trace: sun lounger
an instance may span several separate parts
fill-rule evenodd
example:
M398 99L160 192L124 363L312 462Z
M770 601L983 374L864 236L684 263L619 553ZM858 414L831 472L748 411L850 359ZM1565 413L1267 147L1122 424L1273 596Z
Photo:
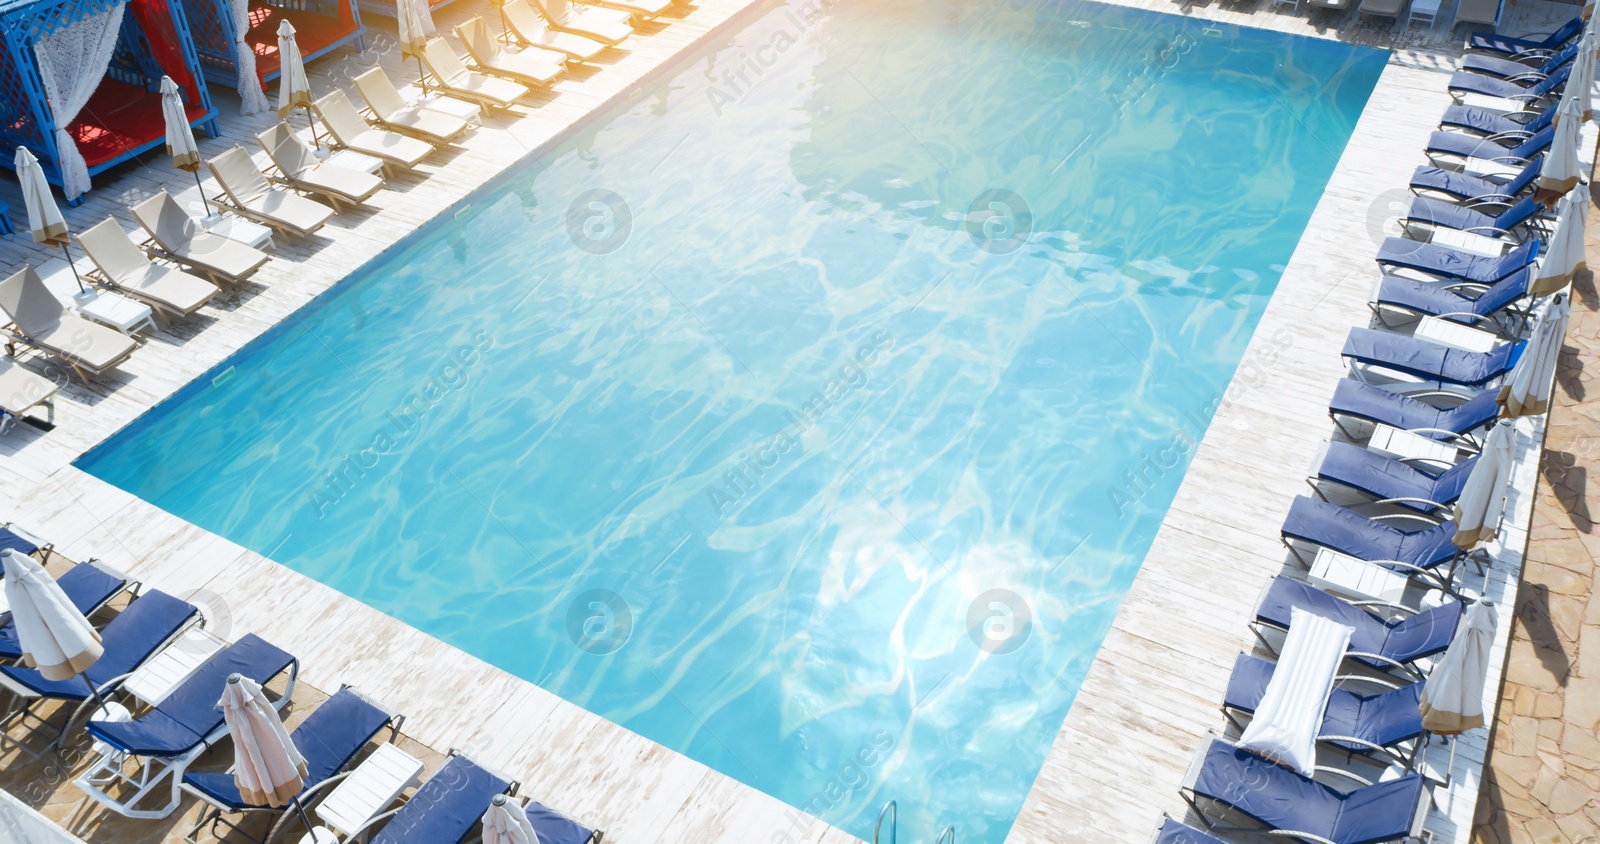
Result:
M1438 160L1442 158L1476 158L1511 164L1524 164L1549 148L1554 138L1554 126L1548 126L1530 135L1517 131L1484 137L1454 131L1436 131L1431 134L1426 151L1431 160Z
M669 8L675 0L562 0L562 2L575 2L580 6L587 6L622 12L635 19L648 20L658 16ZM543 0L543 2L550 3L556 0Z
M531 0L532 5L541 15L552 30L577 34L611 45L619 44L633 31L630 13L570 3L566 0Z
M421 61L438 89L447 95L460 98L487 107L509 109L516 101L531 92L526 86L506 79L495 78L468 69L443 38L428 39L422 51Z
M1492 200L1483 200L1458 203L1426 197L1413 198L1405 224L1425 224L1430 227L1452 229L1492 237L1514 236L1541 218L1544 208L1529 196L1509 203Z
M469 124L464 120L407 103L381 68L375 68L356 77L354 83L372 115L373 119L379 126L408 135L438 146L448 144L467 130Z
M1230 844L1225 841L1170 817L1163 816L1162 823L1152 835L1149 844Z
M1344 507L1301 495L1295 499L1281 528L1281 538L1286 547L1304 564L1309 566L1311 558L1298 547L1297 543L1323 548L1413 576L1420 576L1447 587L1455 564L1463 553L1453 542L1457 527L1451 519L1441 522L1418 513L1400 513L1371 519ZM1429 526L1421 530L1407 531L1391 526L1389 520L1409 519ZM1433 570L1444 565L1450 566L1444 575Z
M1286 631L1290 626L1293 608L1300 607L1354 628L1347 657L1370 668L1422 679L1424 674L1411 663L1443 653L1454 638L1463 608L1459 601L1447 599L1441 604L1419 612L1408 608L1376 601L1367 601L1359 605L1334 596L1286 575L1277 575L1264 589L1251 625L1252 633L1270 650L1276 650L1265 634L1266 630ZM1378 616L1369 606L1385 609L1389 617Z
M1525 111L1506 114L1495 110L1457 104L1448 107L1441 119L1440 128L1462 130L1483 136L1502 135L1520 132L1531 134L1536 133L1553 123L1555 111L1553 107L1531 112Z
M206 750L228 734L221 708L217 706L228 677L235 673L265 686L280 675L286 675L287 689L275 705L280 709L292 696L298 673L298 659L253 634L249 634L208 660L157 706L132 720L89 720L86 729L90 735L104 746L104 750L74 782L90 798L111 811L129 818L157 819L169 816L181 802L180 783L189 765ZM150 797L166 790L166 802L152 808L139 808Z
M79 244L96 267L102 286L143 302L172 319L190 316L220 291L216 286L201 278L189 274L177 268L153 263L112 217L107 219L76 236Z
M197 607L157 590L149 590L134 600L101 630L104 653L81 674L65 681L47 681L37 670L18 666L0 667L0 687L12 692L16 702L3 721L0 748L15 747L35 756L40 753L10 734L18 728L30 735L49 735L49 748L57 745L73 723L86 714L87 705L104 699L118 688L126 677L200 618ZM69 704L52 713L57 718L37 713L36 706L47 701Z
M1519 77L1531 71L1547 76L1574 60L1578 54L1581 41L1573 41L1551 54L1525 54L1516 58L1479 54L1469 54L1463 58L1460 70L1481 75L1505 78Z
M1349 792L1343 792L1237 747L1214 735L1207 736L1185 778L1181 794L1202 817L1216 817L1219 809L1242 815L1261 825L1274 839L1316 841L1326 844L1378 844L1413 840L1420 836L1430 803L1424 778L1418 773L1375 784L1364 784ZM1364 781L1347 774L1356 784Z
M1513 274L1532 264L1538 257L1541 245L1539 239L1529 239L1500 257L1488 257L1466 252L1450 247L1390 236L1380 247L1376 260L1381 267L1405 269L1441 279L1455 279L1488 285Z
M1539 155L1529 160L1515 176L1507 180L1484 178L1462 172L1431 166L1420 166L1415 169L1409 185L1412 191L1420 195L1431 193L1467 200L1512 200L1530 190L1541 171L1545 156Z
M563 54L571 61L590 61L607 48L607 44L589 37L571 32L558 32L551 29L539 13L530 8L527 0L508 0L501 7L502 16L508 35L522 45L557 51Z
M383 187L383 179L378 176L320 161L310 146L305 144L285 122L280 121L256 137L280 174L275 180L295 190L318 195L332 202L336 211L341 209L341 204L362 205Z
M75 565L56 579L71 604L86 617L92 616L120 594L137 586L127 575L98 560L89 560ZM8 617L0 627L0 659L15 661L23 656L14 622Z
M1420 433L1437 438L1477 443L1468 435L1492 423L1499 415L1496 390L1483 390L1469 397L1449 391L1407 395L1353 379L1343 379L1338 383L1329 408L1329 415L1345 434L1354 438L1353 431L1341 420L1349 418ZM1422 398L1437 398L1456 403L1450 406L1437 407Z
M455 27L455 32L467 51L470 60L478 71L515 82L531 88L548 86L565 71L565 54L530 46L517 53L511 53L493 37L486 22L480 17L474 17Z
M291 733L290 738L306 762L302 791L291 801L301 809L313 802L327 789L345 778L343 773L360 751L386 727L390 730L390 741L398 736L404 717L346 686L322 703ZM209 806L196 821L186 840L195 841L201 829L209 826L212 835L219 840L240 830L234 817L267 814L283 814L288 807L276 808L251 805L244 800L231 773L187 772L182 779L182 789ZM277 820L265 840L273 840L278 826L286 821L285 815Z
M70 313L49 291L31 265L24 268L0 283L0 319L9 327L7 349L15 357L14 344L19 342L64 362L84 380L111 370L128 358L138 346L134 340L112 329Z
M1424 734L1419 706L1423 684L1419 682L1400 684L1361 675L1346 675L1339 678L1327 699L1317 739L1342 751L1381 758L1408 771L1412 770L1425 743L1421 740ZM1242 729L1246 716L1254 715L1277 668L1276 662L1256 656L1239 654L1224 697L1222 712L1235 726ZM1363 695L1348 687L1358 683L1374 686L1384 691Z
M1448 84L1448 89L1455 98L1467 93L1525 101L1536 101L1559 94L1560 90L1566 83L1571 71L1571 65L1563 65L1548 75L1531 70L1517 76L1502 78L1467 72L1458 71L1452 75Z
M1584 21L1582 17L1575 17L1544 38L1517 38L1490 32L1477 32L1470 35L1465 44L1466 49L1495 53L1510 56L1545 53L1556 51L1577 37L1582 32Z
M413 169L435 148L426 141L394 131L369 126L341 89L336 89L313 104L335 146L357 152L381 160L386 168Z
M524 804L524 810L541 844L598 844L603 834L535 801L529 799Z
M1410 0L1361 0L1358 10L1359 14L1396 18L1404 11Z
M208 167L224 192L215 200L246 217L281 231L303 237L309 236L324 225L335 213L333 209L314 200L272 187L242 147L236 146L207 161Z
M200 230L198 222L189 216L165 190L131 207L132 214L151 237L144 247L152 254L202 273L214 282L239 283L253 274L271 258L268 254L251 246L220 235Z
M357 839L381 824L377 834L370 839L371 844L441 844L460 841L478 823L494 796L501 794L514 795L517 788L516 782L481 765L459 751L452 750L443 766L424 783L402 807L373 819L368 826L351 837Z
M1380 321L1387 325L1386 311L1399 310L1413 314L1439 317L1463 324L1478 326L1487 323L1496 328L1502 336L1508 336L1526 325L1529 310L1517 305L1527 301L1533 271L1530 266L1486 286L1475 282L1443 281L1425 281L1385 274L1370 306Z
M30 556L37 554L41 564L48 564L49 558L53 553L54 543L50 543L17 524L8 522L0 526L0 551L11 550Z
M17 421L28 421L47 430L54 425L54 398L60 386L50 380L25 369L12 360L0 359L0 434L5 434ZM42 421L28 414L36 408L44 408L47 414ZM0 548L5 548L4 538L0 535Z
M1358 328L1350 330L1341 354L1351 365L1352 373L1360 377L1366 368L1380 368L1406 374L1422 380L1477 388L1482 387L1510 372L1525 347L1526 342L1507 342L1486 353L1468 351L1397 333L1372 329Z
M1424 464L1427 468L1349 443L1336 441L1329 443L1310 480L1314 489L1321 495L1321 484L1330 483L1360 492L1377 503L1391 504L1416 510L1448 516L1448 509L1460 496L1477 457L1473 456L1449 466Z

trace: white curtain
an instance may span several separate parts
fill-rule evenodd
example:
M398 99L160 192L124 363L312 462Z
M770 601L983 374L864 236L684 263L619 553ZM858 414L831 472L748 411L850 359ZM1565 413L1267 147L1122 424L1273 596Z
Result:
M231 0L230 5L236 29L236 67L238 76L237 89L241 101L240 110L243 115L251 115L267 111L270 106L257 74L256 57L246 38L250 28L248 0Z
M69 24L40 39L35 45L35 57L56 128L55 140L62 177L64 195L71 201L90 188L87 165L66 127L75 119L103 79L114 49L125 10L125 4L120 2L110 8Z

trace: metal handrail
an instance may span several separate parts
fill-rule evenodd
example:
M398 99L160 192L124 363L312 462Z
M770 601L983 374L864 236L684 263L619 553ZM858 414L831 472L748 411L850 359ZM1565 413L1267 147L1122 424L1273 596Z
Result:
M934 844L955 844L956 839L955 826L952 824L946 826L940 833Z
M890 844L896 844L897 810L897 803L891 799L886 802L880 809L873 831L873 844L880 844L880 831L885 815L889 815Z

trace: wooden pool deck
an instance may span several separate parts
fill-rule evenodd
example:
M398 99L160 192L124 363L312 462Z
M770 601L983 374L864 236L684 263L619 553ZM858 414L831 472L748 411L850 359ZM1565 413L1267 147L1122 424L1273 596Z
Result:
M15 520L50 537L68 556L103 558L157 587L210 605L232 636L254 631L302 657L306 683L327 691L347 682L406 709L408 739L436 751L465 746L524 782L524 792L597 827L615 842L844 842L856 839L750 788L572 705L264 557L185 522L71 467L73 460L526 155L615 98L671 96L648 85L661 65L751 5L747 0L697 0L605 58L601 68L560 82L537 106L486 123L464 142L424 164L423 175L399 178L365 210L346 212L308 242L282 239L256 283L147 343L119 373L93 385L64 387L53 433L19 429L0 440L0 521ZM1349 326L1366 324L1377 218L1421 159L1422 143L1448 100L1443 83L1456 58L1455 35L1378 26L1349 15L1297 14L1265 4L1183 6L1159 0L1138 0L1124 5L1396 49L1246 355L1257 376L1232 385L1009 839L1013 842L1144 841L1162 811L1181 811L1176 788L1201 735L1224 724L1216 708L1235 652L1250 645L1245 624L1262 583L1285 566L1276 531L1318 445L1330 435L1325 403L1342 371L1337 351ZM100 179L82 207L66 210L75 231L112 215L133 229L125 207L162 187L195 203L194 183L159 155ZM401 65L387 21L377 21L369 54L344 53L312 66L312 90L325 91L378 62L397 79L413 79L415 65ZM240 143L250 150L269 117L238 118L232 92L219 92L225 137L201 142L204 156ZM1543 0L1522 0L1509 14L1506 31L1548 29L1577 8ZM100 829L96 813L74 803L49 804L91 842L128 840ZM23 235L0 240L4 269L54 256ZM1456 802L1437 813L1442 840L1459 840L1472 808ZM441 12L440 29L493 8L461 1ZM1489 587L1504 590L1520 558L1509 549ZM1530 426L1518 443L1525 457L1536 455L1539 431ZM5 179L0 194L21 215L13 180ZM1520 469L1531 488L1531 456Z

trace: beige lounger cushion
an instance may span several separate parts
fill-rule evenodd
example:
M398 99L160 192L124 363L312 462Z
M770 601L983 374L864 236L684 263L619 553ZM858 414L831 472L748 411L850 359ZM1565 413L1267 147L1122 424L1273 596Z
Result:
M31 266L26 266L0 284L0 312L28 342L75 365L96 373L103 372L124 360L136 349L136 342L121 333L68 312L49 291Z
M206 163L232 203L246 214L304 235L315 231L334 215L334 210L314 200L272 188L242 147L234 147Z
M1360 7L1360 13L1390 17L1397 17L1405 8L1409 0L1362 0Z
M175 261L231 281L239 281L252 274L270 259L269 255L248 245L216 234L194 230L195 223L164 190L134 206L132 210L134 216L152 237L162 252Z
M358 91L379 123L435 144L445 144L468 129L467 121L452 116L408 105L381 68L375 68L354 79Z
M158 308L188 316L219 292L215 285L173 267L157 265L150 261L112 217L107 219L79 234L78 242L103 276L115 287Z
M9 361L0 360L0 410L19 417L32 408L50 399L59 390L56 384Z
M633 32L629 13L589 6L576 6L565 0L532 0L539 4L545 18L552 28L593 37L608 43L617 44Z
M339 146L381 159L387 163L407 169L413 168L434 149L425 141L387 130L369 127L346 97L342 91L336 90L313 104L335 142Z
M520 98L531 91L523 85L509 80L495 78L469 70L443 39L433 38L428 41L423 50L422 61L439 86L447 94L463 96L468 99L507 109Z
M280 122L256 137L291 186L358 204L370 198L383 187L383 179L375 175L320 161L309 147L295 135L286 123Z
M475 17L454 28L475 64L486 73L507 78L532 86L544 86L552 82L564 72L565 66L564 56L535 47L514 54L507 51L495 40L481 17Z
M602 42L573 32L557 32L550 29L539 15L527 6L527 0L509 0L502 7L505 22L517 39L523 43L563 52L571 59L581 61L591 60L608 46Z

